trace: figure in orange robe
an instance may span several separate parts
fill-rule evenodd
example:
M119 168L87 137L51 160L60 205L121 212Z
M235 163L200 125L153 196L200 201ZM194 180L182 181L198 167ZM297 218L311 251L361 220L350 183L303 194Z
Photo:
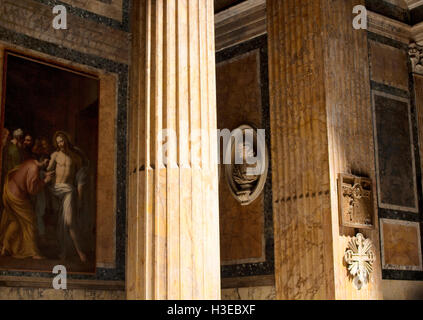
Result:
M48 157L43 157L38 160L31 159L27 160L17 167L9 172L6 177L3 194L3 201L4 207L0 222L0 256L10 256L21 259L25 258L42 259L37 243L37 219L30 200L30 195L35 195L42 190L45 185L52 179L53 172L48 173L43 181L40 178L40 169L46 168L49 162Z

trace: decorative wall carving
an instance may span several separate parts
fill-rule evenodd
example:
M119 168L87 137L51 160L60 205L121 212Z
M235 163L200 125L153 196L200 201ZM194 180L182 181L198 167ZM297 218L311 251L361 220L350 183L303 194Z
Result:
M373 249L373 244L371 240L366 238L360 233L359 233L349 241L347 250L344 256L345 261L348 265L348 270L350 274L353 278L353 283L356 289L359 290L368 284L370 276L373 271L373 265L376 259L375 253Z
M423 74L423 47L419 45L414 42L413 42L411 43L410 43L408 52L410 59L412 67L412 70L414 73Z
M367 178L344 174L339 174L338 182L339 198L339 209L341 218L340 219L343 226L357 228L373 228L373 210L372 187L371 180Z
M265 141L265 137L260 134L256 129L249 125L242 125L233 131L231 138L225 149L225 172L227 183L232 194L241 205L249 205L259 196L263 189L267 178L268 166L269 160L267 147ZM253 132L252 141L246 138L246 132ZM248 160L255 158L258 160L252 164ZM237 163L236 158L242 159L241 163Z

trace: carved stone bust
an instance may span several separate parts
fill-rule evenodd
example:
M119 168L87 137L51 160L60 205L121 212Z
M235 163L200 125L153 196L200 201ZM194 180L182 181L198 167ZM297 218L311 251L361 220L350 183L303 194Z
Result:
M249 205L259 196L263 189L267 178L268 168L268 152L265 140L264 134L258 132L253 126L247 125L242 125L233 131L231 138L225 149L225 175L230 191L237 201L242 205Z

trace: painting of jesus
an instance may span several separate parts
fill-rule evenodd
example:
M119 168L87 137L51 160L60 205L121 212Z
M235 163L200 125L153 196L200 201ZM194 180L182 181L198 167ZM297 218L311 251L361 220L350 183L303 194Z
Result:
M64 265L70 273L95 273L96 248L96 177L98 142L98 122L99 80L94 76L45 61L38 60L8 51L5 59L4 82L5 95L2 102L1 177L0 232L0 270L50 272L55 265Z

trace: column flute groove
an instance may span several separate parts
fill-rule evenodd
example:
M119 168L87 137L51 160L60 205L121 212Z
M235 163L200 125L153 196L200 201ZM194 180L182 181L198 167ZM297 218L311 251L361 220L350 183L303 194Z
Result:
M352 173L369 177L375 182L374 175L373 141L366 31L353 29L353 7L365 1L359 0L267 0L267 18L269 53L271 142L274 205L275 259L275 271L276 293L278 299L356 299L381 297L381 277L380 263L376 263L370 286L360 291L355 290L348 276L343 258L349 237L355 233L354 229L342 227L338 218L337 173ZM377 208L375 206L375 230L359 230L373 240L377 252L379 232L377 224Z
M216 109L214 45L214 19L213 0L141 0L134 3L134 15L132 55L133 66L131 76L131 114L138 116L131 120L130 151L140 155L131 157L130 192L136 199L131 201L128 217L127 283L127 296L131 299L220 299L220 272L217 173ZM136 238L140 240L137 246L132 245Z

